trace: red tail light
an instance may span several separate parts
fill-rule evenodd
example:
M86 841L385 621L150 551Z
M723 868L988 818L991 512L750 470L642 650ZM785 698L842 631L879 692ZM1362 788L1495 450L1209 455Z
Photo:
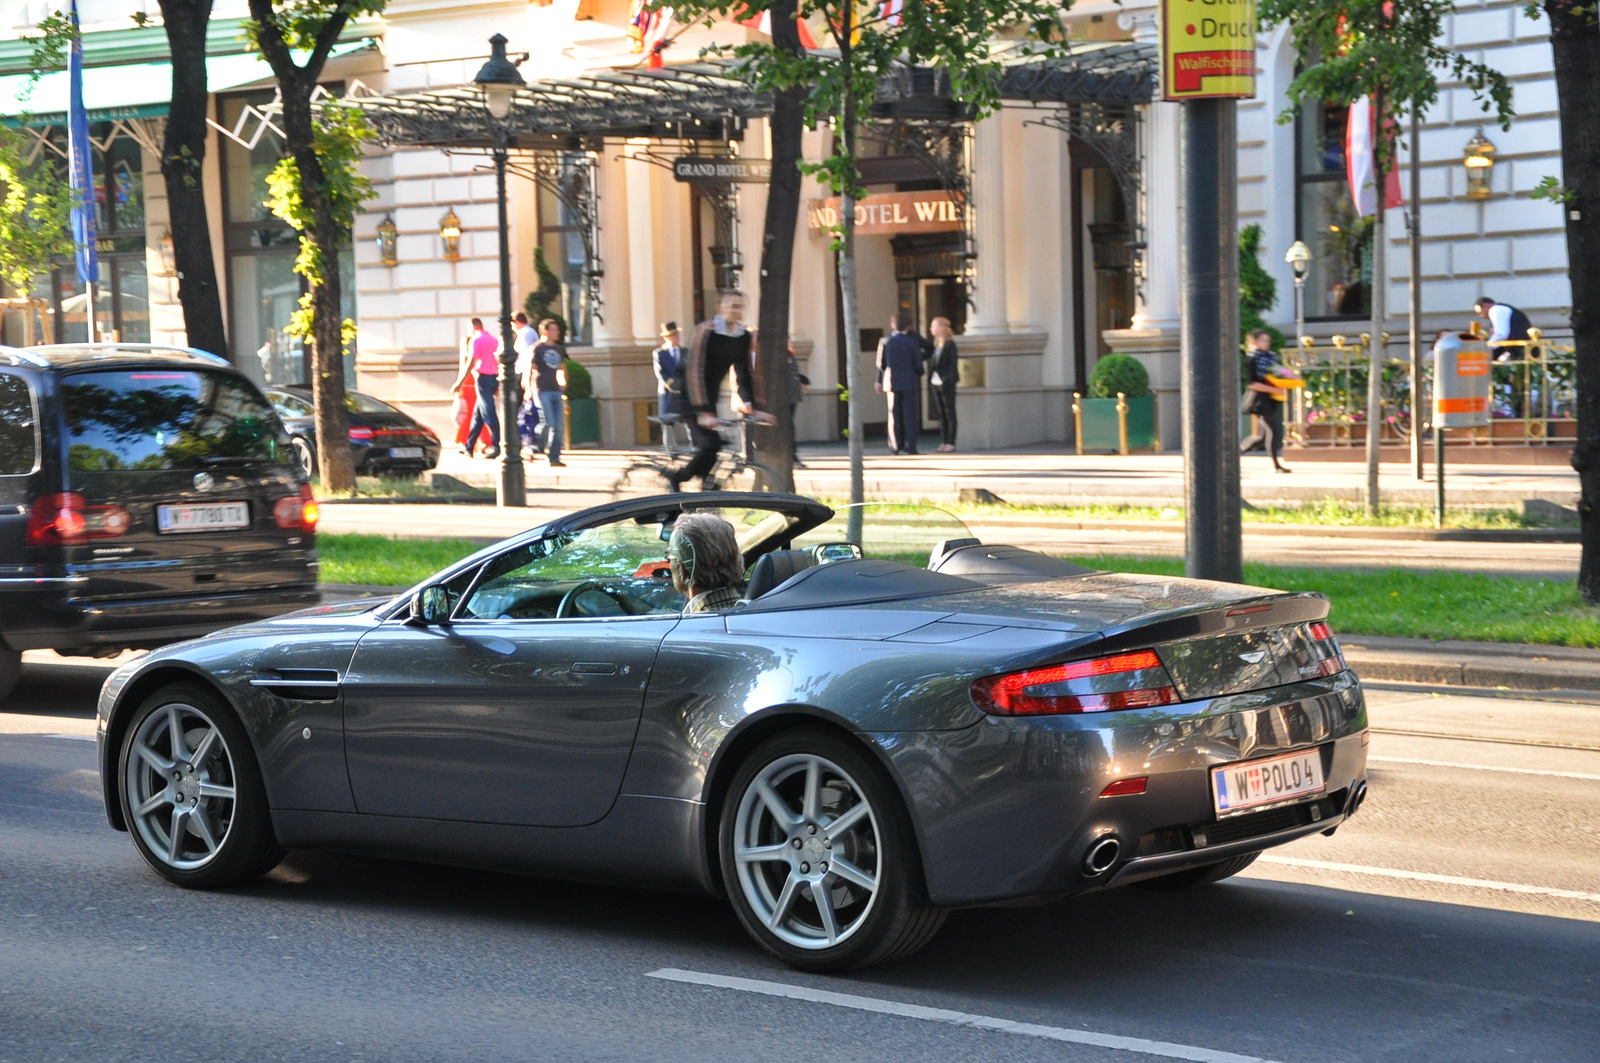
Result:
M64 545L91 538L109 538L121 536L128 531L131 521L128 511L119 505L88 506L82 495L75 493L57 493L36 498L31 506L26 536L26 544L36 546Z
M313 496L310 486L302 486L299 496L287 496L278 500L274 507L274 518L278 527L290 530L299 530L307 532L314 532L320 515L320 506Z
M1120 779L1108 784L1101 793L1102 798L1119 796L1140 795L1146 793L1148 776L1140 776Z
M1347 666L1335 637L1327 623L1323 622L1314 622L1308 625L1308 631L1317 661L1318 675L1324 677L1334 675L1346 670Z
M365 443L373 440L375 434L373 429L366 427L351 427L349 430L349 439L354 443Z
M970 688L975 703L984 712L996 715L1039 715L1095 712L1148 707L1176 703L1181 699L1155 652L1146 650L978 679Z

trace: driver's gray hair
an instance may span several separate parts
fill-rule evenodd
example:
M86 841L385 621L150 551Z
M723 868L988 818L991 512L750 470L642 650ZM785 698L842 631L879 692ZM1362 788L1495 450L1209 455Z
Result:
M691 584L701 592L729 587L737 587L743 582L744 568L742 554L732 525L722 518L710 513L692 512L681 514L674 526L674 531L688 540L693 550L693 567L690 577Z

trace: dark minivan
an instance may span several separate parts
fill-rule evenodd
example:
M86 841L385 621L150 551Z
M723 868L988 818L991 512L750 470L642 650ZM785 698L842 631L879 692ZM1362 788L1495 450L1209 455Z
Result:
M316 504L281 421L254 385L219 357L183 348L112 344L0 349L0 700L8 695L18 676L21 650L49 648L65 653L112 656L124 649L158 646L317 603Z

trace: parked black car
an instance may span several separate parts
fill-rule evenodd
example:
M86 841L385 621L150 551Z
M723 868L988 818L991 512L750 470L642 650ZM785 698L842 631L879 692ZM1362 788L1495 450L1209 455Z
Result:
M117 344L0 349L0 700L9 693L17 678L22 650L49 648L65 653L111 656L126 648L154 647L317 603L316 504L280 419L253 384L220 358L189 349Z
M355 468L359 474L378 475L393 471L418 472L433 469L439 461L440 441L435 433L403 412L371 396L355 391L346 391L346 402L350 440ZM266 389L265 394L287 427L294 447L304 468L313 473L316 467L316 442L312 391L308 388L279 386Z

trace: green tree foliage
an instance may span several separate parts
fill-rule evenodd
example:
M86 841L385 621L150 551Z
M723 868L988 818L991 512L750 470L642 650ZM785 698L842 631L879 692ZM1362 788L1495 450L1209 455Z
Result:
M1114 398L1120 393L1129 398L1144 397L1150 393L1148 373L1144 365L1131 355L1120 353L1115 353L1100 359L1095 366L1089 381L1089 395L1093 398Z
M1280 330L1266 323L1263 314L1274 307L1277 301L1276 281L1262 266L1258 257L1262 232L1260 225L1252 224L1241 229L1239 236L1239 264L1241 345L1250 332L1264 328L1271 334L1274 348L1281 349L1286 341Z
M387 0L247 0L251 17L245 24L247 38L269 64L278 82L285 154L292 168L275 172L281 187L273 193L286 213L300 219L301 252L296 266L310 281L309 303L303 303L295 324L312 336L311 381L323 488L332 494L348 494L355 490L355 478L347 436L343 350L351 338L341 311L341 277L334 263L339 247L349 239L349 225L368 189L356 169L367 128L364 120L331 102L319 107L313 104L328 56L352 19L381 12Z
M324 107L314 119L313 147L322 165L324 191L330 216L341 231L349 231L362 208L362 204L376 195L371 182L359 169L364 144L372 140L375 134L363 111L354 108ZM313 236L316 219L307 202L300 170L293 156L282 157L267 178L268 194L267 205L273 214L289 224L299 235L299 249L294 270L306 279L312 289L326 283L330 269L336 271L335 249L324 249ZM301 339L314 340L314 310L311 291L302 295L287 332ZM354 339L355 323L347 318L340 321L342 349Z
M44 157L31 166L27 163L22 133L0 126L0 277L17 293L27 293L34 278L50 270L57 259L73 254L69 223L73 199L67 179Z
M1454 11L1454 0L1260 0L1257 14L1264 29L1281 22L1287 23L1304 67L1285 92L1291 105L1279 117L1279 122L1290 122L1306 102L1350 102L1369 97L1377 97L1382 112L1392 120L1423 112L1438 99L1440 72L1467 86L1486 112L1493 110L1501 127L1508 130L1512 116L1511 87L1503 74L1447 46L1443 32L1443 19ZM1379 142L1378 159L1383 170L1392 169L1394 145L1390 137Z
M567 375L566 395L568 399L585 399L594 397L592 377L589 371L580 363L569 357L564 361L564 368Z

